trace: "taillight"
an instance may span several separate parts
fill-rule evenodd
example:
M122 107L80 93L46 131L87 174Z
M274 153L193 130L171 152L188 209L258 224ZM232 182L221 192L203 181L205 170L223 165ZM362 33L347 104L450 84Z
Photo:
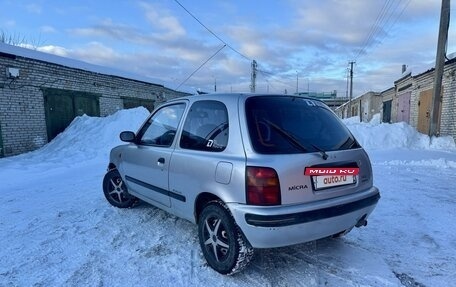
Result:
M265 167L256 167L248 166L246 169L246 186L247 204L254 205L260 205L264 206L271 205L280 205L281 201L280 186L278 176L275 170L271 168Z

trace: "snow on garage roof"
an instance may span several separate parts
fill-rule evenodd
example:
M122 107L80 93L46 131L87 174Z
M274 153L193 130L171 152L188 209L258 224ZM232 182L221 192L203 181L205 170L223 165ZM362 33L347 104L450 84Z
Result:
M56 55L21 47L7 44L0 42L0 54L8 54L41 61L55 64L63 66L87 71L102 74L115 76L124 78L148 83L163 87L165 87L165 84L156 84L163 81L119 70L112 68L92 64L78 60L68 58Z

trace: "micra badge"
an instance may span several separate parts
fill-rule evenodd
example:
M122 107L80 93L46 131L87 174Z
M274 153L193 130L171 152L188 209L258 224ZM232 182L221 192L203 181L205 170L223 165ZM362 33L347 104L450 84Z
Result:
M294 186L289 186L288 189L290 191L295 191L305 189L309 188L308 187L307 185L292 185Z

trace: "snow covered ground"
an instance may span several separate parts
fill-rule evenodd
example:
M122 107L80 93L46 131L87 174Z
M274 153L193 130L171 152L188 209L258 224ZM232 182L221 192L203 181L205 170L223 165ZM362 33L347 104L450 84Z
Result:
M377 116L371 123L363 124L352 118L345 121L360 142L367 150L373 164L375 183L381 191L382 197L366 228L356 229L342 239L326 239L290 247L267 250L258 250L249 269L230 277L219 275L206 266L198 245L196 226L145 204L132 209L123 210L111 207L103 197L101 186L110 148L120 143L118 135L121 130L135 130L149 113L143 108L122 111L104 118L79 117L61 134L40 150L19 156L0 159L0 286L433 286L456 286L456 146L450 137L431 140L404 123L380 124Z

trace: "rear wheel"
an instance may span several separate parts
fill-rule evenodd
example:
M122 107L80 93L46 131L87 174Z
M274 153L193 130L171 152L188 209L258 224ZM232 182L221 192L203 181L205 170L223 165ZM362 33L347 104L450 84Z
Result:
M253 256L253 249L244 237L235 223L227 207L220 201L212 201L206 205L199 216L198 227L199 240L202 251L205 258L210 267L222 274L230 275L240 271L246 267Z
M116 169L114 169L107 172L103 180L103 191L106 198L110 204L116 207L121 208L128 208L133 206L137 200L137 198L129 194L126 186L121 177L119 173Z

